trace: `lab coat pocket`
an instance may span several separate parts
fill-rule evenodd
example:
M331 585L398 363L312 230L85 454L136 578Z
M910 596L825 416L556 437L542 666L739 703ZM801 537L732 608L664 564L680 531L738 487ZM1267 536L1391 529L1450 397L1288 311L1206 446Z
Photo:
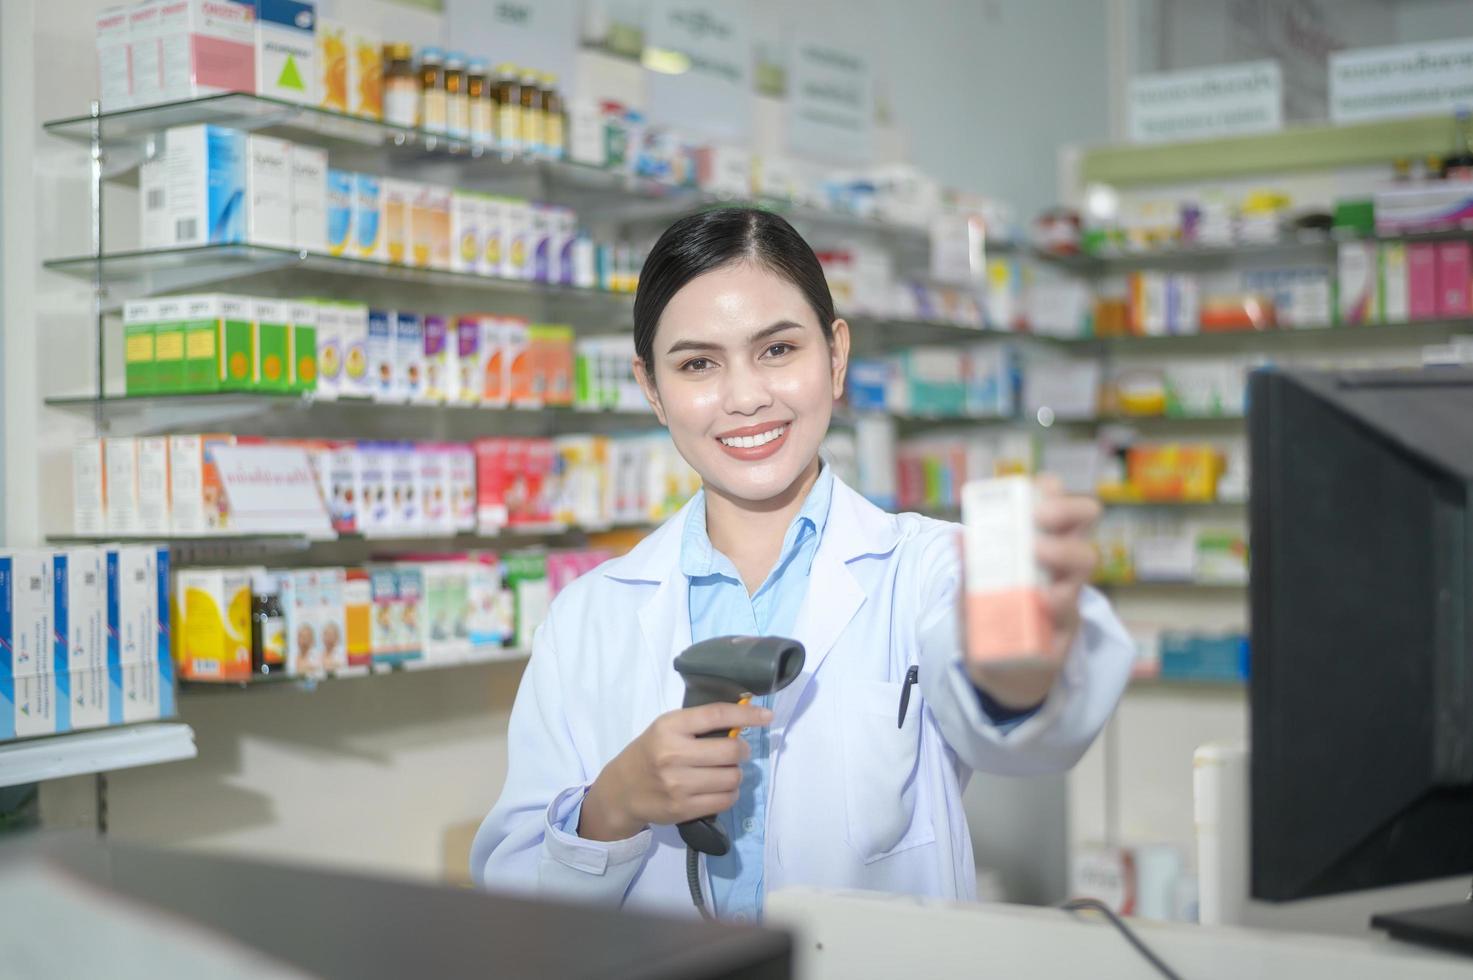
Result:
M903 683L896 682L850 679L844 684L841 727L845 769L846 830L848 843L868 863L905 849L934 841L935 831L921 804L918 787L923 705L918 686L913 688L904 723L897 728L897 716Z

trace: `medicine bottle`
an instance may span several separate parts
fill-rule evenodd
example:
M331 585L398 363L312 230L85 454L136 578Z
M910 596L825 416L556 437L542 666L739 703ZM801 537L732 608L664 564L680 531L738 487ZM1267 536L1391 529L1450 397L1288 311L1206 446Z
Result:
M445 83L444 54L438 47L428 47L421 50L418 74L420 83L421 109L419 128L432 133L445 133L447 129L447 109Z
M413 62L413 49L409 44L396 43L383 45L383 118L386 123L411 128L417 124L420 98L419 83Z
M493 102L487 75L487 66L484 60L477 59L469 62L467 70L467 87L469 138L474 144L489 145L494 137L493 112Z
M287 657L287 640L284 613L280 602L279 587L275 579L268 573L257 573L252 576L251 638L252 670L257 675L281 674L285 672Z
M465 56L458 52L451 52L446 55L444 68L447 120L447 132L452 138L465 139L469 136L469 107L467 88Z
M523 72L521 80L521 141L523 154L529 157L541 156L543 149L543 99L540 87L540 73L529 69Z
M504 154L517 154L522 148L520 76L516 65L509 63L502 63L497 66L494 93L496 105L496 143Z
M565 158L565 109L562 98L557 89L557 77L549 72L542 75L543 107L543 140L544 154L548 159L559 160Z

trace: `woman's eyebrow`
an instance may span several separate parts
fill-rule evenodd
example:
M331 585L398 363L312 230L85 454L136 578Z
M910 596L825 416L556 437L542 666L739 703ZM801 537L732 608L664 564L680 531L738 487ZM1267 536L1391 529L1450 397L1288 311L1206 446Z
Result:
M802 325L794 321L782 320L760 330L751 335L747 341L748 346L754 345L775 335L789 330L802 329ZM710 351L723 349L723 345L715 342L690 339L682 339L672 344L667 350L667 355L688 351Z

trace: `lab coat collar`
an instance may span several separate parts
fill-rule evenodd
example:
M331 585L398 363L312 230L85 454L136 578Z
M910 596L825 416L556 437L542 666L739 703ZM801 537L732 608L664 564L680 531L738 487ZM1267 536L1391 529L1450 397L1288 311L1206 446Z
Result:
M863 590L846 565L864 556L883 556L891 553L900 539L896 518L877 507L835 478L828 522L816 553L810 575L810 595L803 605L794 632L807 651L803 673L774 699L774 726L782 726L793 715L815 673L864 601ZM683 682L671 666L675 657L690 644L689 587L679 565L681 538L691 503L687 505L626 555L607 564L602 574L616 582L659 586L639 609L638 618L652 678L662 694L663 711L679 707L683 698Z

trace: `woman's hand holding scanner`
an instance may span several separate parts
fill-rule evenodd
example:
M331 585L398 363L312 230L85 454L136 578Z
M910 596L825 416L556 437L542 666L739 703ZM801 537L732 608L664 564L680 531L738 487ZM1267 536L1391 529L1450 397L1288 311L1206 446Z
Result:
M605 767L589 789L582 807L577 835L590 840L614 841L633 837L650 824L678 824L730 809L738 801L742 763L751 755L747 741L739 738L701 738L712 731L769 725L772 711L748 704L716 702L664 713Z
M1049 693L1078 632L1080 591L1092 576L1098 559L1091 535L1101 512L1098 502L1090 498L1065 494L1056 477L1044 476L1034 482L1023 476L969 482L963 489L963 562L966 575L965 664L973 682L1004 707L1019 709L1035 706Z

